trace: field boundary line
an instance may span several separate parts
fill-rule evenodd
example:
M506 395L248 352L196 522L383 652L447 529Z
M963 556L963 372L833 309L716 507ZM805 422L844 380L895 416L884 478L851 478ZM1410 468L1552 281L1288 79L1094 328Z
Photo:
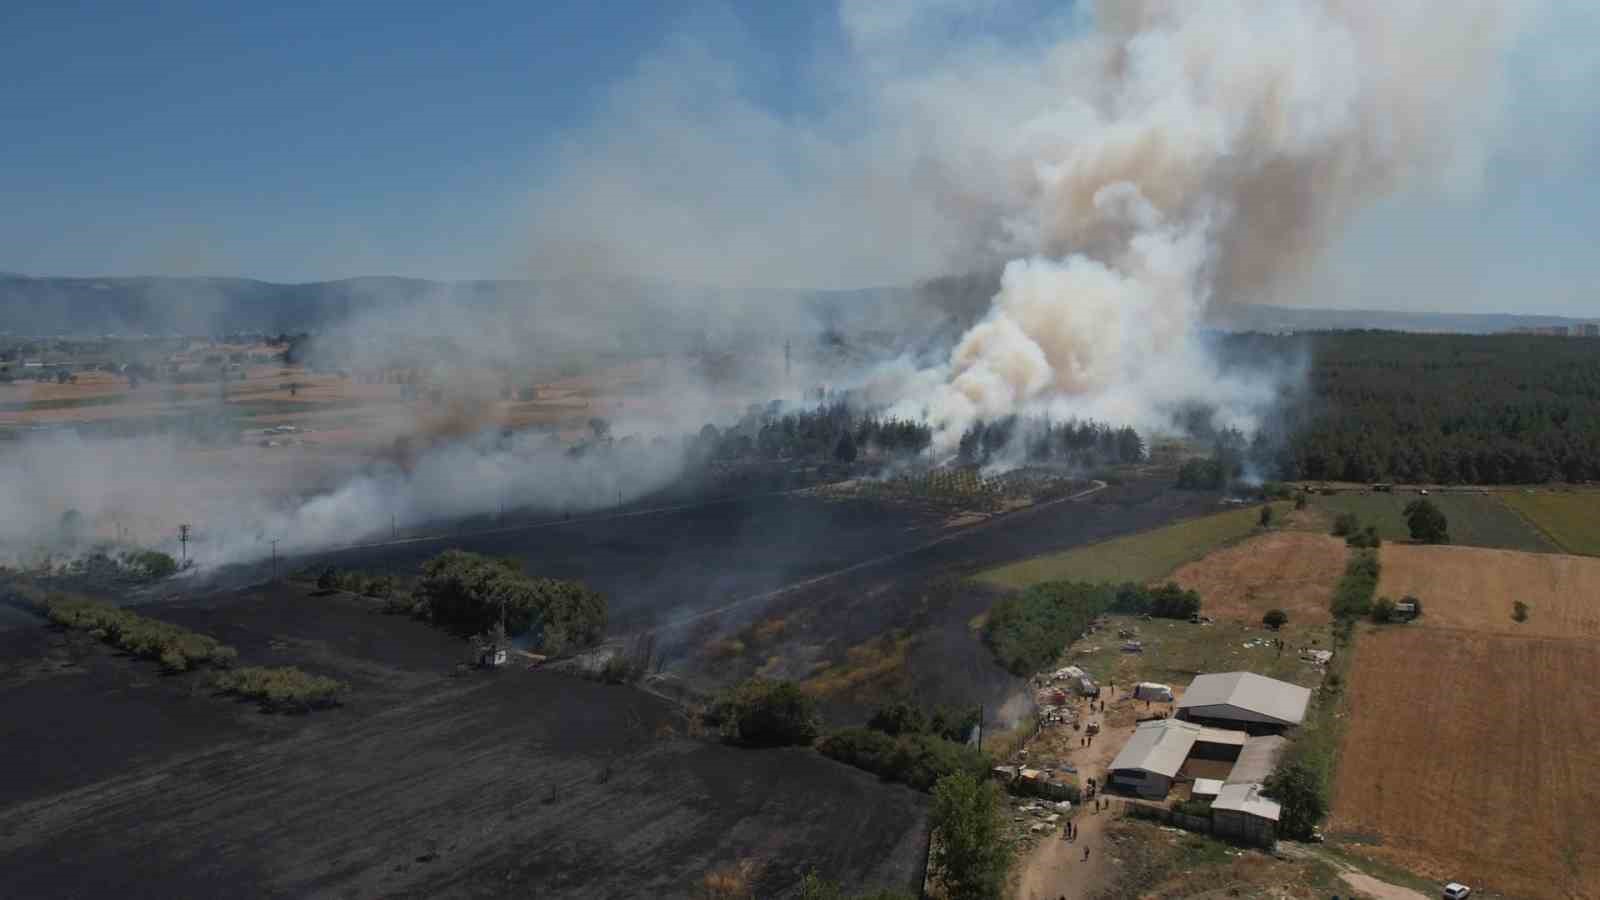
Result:
M921 545L864 561L836 570L808 578L762 594L748 596L709 610L704 610L676 620L647 628L619 637L628 638L683 626L711 617L747 604L771 600L853 572L890 562L1003 524L1011 524L1014 517L1036 514L1050 508L1087 497L1108 487L1107 482L1096 480L1094 486L1082 492L995 517L987 521L943 535Z
M1553 533L1548 530L1514 504L1506 500L1504 494L1495 494L1494 498L1496 502L1509 510L1533 530L1545 538L1563 554L1568 555L1583 555L1570 548Z

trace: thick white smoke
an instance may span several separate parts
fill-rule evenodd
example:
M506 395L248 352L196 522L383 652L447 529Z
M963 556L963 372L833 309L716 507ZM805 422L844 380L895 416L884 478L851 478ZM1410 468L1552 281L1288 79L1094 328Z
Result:
M958 154L1006 175L1002 188L990 194L989 250L1008 261L988 315L965 334L944 364L903 379L900 413L926 411L948 444L974 419L1056 409L1152 427L1183 402L1209 402L1230 424L1250 428L1272 400L1273 384L1221 376L1200 345L1199 332L1208 304L1272 298L1323 251L1352 213L1399 187L1470 185L1482 164L1499 111L1506 56L1523 18L1516 4L1485 0L1377 4L1347 0L1285 0L1196 3L1179 0L1109 0L1096 6L1089 27L1036 51L1030 65L1003 56L985 60L965 76L980 89L1029 98L1031 108L1001 100L1001 120L988 122L989 148ZM921 87L951 83L944 72L895 88L931 119L976 108ZM959 164L943 167L961 183L984 184L984 175L964 177Z

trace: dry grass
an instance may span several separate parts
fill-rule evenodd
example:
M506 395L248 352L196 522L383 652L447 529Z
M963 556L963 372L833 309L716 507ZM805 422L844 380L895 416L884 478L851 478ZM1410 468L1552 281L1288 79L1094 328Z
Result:
M1379 593L1396 599L1409 593L1423 599L1424 615L1419 624L1428 627L1445 627L1528 636L1600 638L1600 560L1595 558L1447 546L1386 545L1383 549ZM1528 621L1516 624L1511 617L1514 601L1526 602L1531 609Z
M707 872L702 878L695 896L707 900L746 900L754 897L754 884L759 874L759 864L752 860L742 860Z
M1503 500L1567 552L1571 553L1600 556L1600 494L1592 492L1578 493L1510 493L1502 495Z
M803 682L800 688L816 698L846 698L866 688L880 689L884 682L894 682L903 678L912 638L890 635L849 648L844 663L830 665Z
M1348 551L1342 539L1307 532L1285 531L1265 533L1233 546L1218 550L1173 572L1172 579L1185 588L1198 591L1203 599L1203 612L1216 618L1258 624L1263 614L1274 607L1286 610L1291 622L1311 624L1330 622L1329 602L1347 560Z
M1161 528L1066 551L1032 558L979 573L975 578L988 584L1008 588L1024 588L1043 582L1065 580L1124 582L1144 582L1165 577L1180 565L1203 556L1215 549L1248 536L1257 529L1260 515L1259 507L1246 507L1182 522ZM1281 514L1289 509L1289 504L1275 504L1275 510Z
M1378 842L1359 851L1438 879L1456 879L1515 897L1595 897L1600 889L1600 785L1594 776L1600 759L1600 721L1592 713L1600 704L1600 644L1586 640L1521 638L1407 627L1362 635L1349 697L1353 715L1343 738L1331 829Z

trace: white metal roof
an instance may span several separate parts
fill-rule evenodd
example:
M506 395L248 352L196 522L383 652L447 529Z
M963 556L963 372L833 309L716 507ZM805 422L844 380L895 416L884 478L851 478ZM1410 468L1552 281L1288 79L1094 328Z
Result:
M1309 689L1248 672L1197 675L1177 705L1179 709L1194 709L1208 707L1231 706L1286 725L1297 725L1303 720L1310 697Z
M1198 725L1174 719L1159 719L1141 723L1110 765L1111 770L1141 770L1172 777L1180 770L1202 728Z
M1209 727L1202 727L1197 739L1198 742L1213 744L1237 746L1242 747L1246 745L1249 737L1248 733L1244 731Z
M1277 735L1253 737L1244 743L1239 756L1226 779L1227 784L1243 784L1264 782L1276 769L1278 759L1288 743L1288 739Z
M1261 795L1262 785L1258 783L1248 784L1228 784L1223 786L1212 806L1213 810L1233 811L1255 816L1277 822L1280 816L1281 805Z
M1219 794L1224 786L1223 780L1218 779L1196 778L1192 786L1191 794L1195 796L1215 796Z

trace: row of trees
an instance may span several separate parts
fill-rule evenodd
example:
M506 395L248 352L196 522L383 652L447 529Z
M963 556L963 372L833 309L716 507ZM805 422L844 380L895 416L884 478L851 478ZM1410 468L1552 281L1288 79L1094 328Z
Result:
M1064 463L1091 467L1108 464L1141 462L1147 455L1146 447L1138 432L1129 427L1117 428L1107 424L1084 420L1070 420L1057 424L1046 418L1018 416L1013 415L989 422L979 421L968 428L959 439L959 454L962 462L983 465L999 459L1017 459L1037 463Z
M776 402L750 411L736 423L722 430L709 423L701 428L692 447L701 458L729 460L778 459L853 462L860 456L869 454L893 458L913 456L925 452L932 440L932 430L927 424L859 412L842 402L820 405L815 408L784 413Z
M1027 677L1054 663L1062 648L1085 633L1096 618L1108 611L1134 615L1150 615L1163 618L1189 619L1201 610L1201 595L1172 583L1153 588L1133 583L1117 585L1082 582L1048 582L1000 599L992 608L983 635L1002 666L1017 675Z

